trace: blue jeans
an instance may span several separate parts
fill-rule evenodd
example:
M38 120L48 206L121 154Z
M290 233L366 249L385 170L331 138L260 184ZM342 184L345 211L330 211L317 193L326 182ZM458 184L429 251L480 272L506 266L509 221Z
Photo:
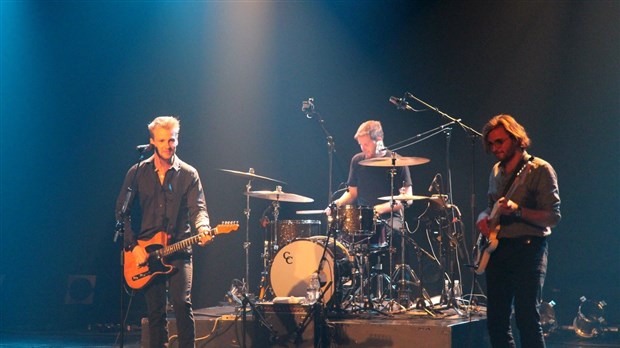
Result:
M146 300L147 306L149 325L149 340L151 348L167 347L168 337L166 311L167 300L166 287L168 281L168 298L174 310L177 328L179 348L194 347L195 333L194 319L191 300L192 276L192 261L191 256L185 255L167 260L167 263L175 267L175 271L170 276L157 275L144 290L144 295Z
M540 321L540 315L538 309L541 301L542 289L546 273L548 248L546 239L541 237L522 237L513 239L501 238L496 250L491 255L486 273L488 303L487 310L487 325L492 346L496 348L503 347L515 347L515 342L512 334L510 320L513 306L521 340L521 347L528 348L545 347L543 332Z

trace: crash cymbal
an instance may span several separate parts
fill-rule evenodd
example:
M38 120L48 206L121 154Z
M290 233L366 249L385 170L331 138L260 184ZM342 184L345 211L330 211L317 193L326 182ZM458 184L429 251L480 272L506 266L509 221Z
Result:
M223 169L218 169L221 171L229 173L238 176L245 177L251 179L259 179L276 182L284 184L286 184L286 182L285 182L271 178L259 175L253 173L253 171L251 168L250 172L242 172L233 170Z
M275 191L250 191L243 194L253 197L275 201L291 202L300 203L309 203L314 201L314 199L303 196L295 194L282 192L280 189Z
M300 210L296 211L296 214L303 215L314 215L325 214L325 211L323 210Z
M394 195L393 199L399 201L405 201L414 200L412 201L421 200L428 200L432 198L427 196L415 195L400 194L395 196ZM385 201L389 201L393 198L390 196L384 196L377 199Z
M396 166L394 167L410 166L419 165L427 163L431 160L421 157L406 157L396 156L396 158L388 157L382 157L366 159L359 162L362 166L381 167L389 167Z

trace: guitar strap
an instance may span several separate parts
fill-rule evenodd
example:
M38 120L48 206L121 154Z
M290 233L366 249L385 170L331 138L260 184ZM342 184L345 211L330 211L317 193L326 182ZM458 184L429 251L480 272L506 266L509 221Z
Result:
M534 156L530 156L527 160L523 158L521 160L517 166L515 168L509 180L505 186L502 195L499 197L505 197L513 183L516 178L517 175L523 167L525 165L526 161L532 161L534 158Z

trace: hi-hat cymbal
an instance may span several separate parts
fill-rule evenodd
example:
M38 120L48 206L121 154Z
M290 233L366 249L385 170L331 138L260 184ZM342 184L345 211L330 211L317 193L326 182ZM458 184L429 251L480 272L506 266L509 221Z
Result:
M366 159L359 162L360 165L376 167L389 167L396 166L394 167L411 166L424 164L430 162L430 159L425 158L421 157L406 157L396 156L395 158L389 157L382 157Z
M432 198L427 196L416 195L398 194L400 195L392 196L386 196L380 197L377 199L385 201L389 201L393 198L396 201L405 201L414 200L412 201L421 200L428 200Z
M218 169L221 171L233 174L233 175L245 177L251 179L259 179L276 182L284 184L286 184L286 182L263 176L255 174L252 172L242 172L233 170L223 169Z
M309 203L314 201L314 199L303 196L295 194L282 192L280 189L275 191L250 191L243 194L253 197L275 201L291 202L302 203Z

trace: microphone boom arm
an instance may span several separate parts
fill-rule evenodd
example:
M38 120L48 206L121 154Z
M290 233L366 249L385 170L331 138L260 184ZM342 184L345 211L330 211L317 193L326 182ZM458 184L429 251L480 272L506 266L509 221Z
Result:
M434 111L443 117L457 124L462 128L469 134L476 137L482 137L481 133L470 127L461 122L461 119L457 119L449 115L435 107L429 104L418 98L411 93L406 91L405 95L411 98L424 105L428 108Z

